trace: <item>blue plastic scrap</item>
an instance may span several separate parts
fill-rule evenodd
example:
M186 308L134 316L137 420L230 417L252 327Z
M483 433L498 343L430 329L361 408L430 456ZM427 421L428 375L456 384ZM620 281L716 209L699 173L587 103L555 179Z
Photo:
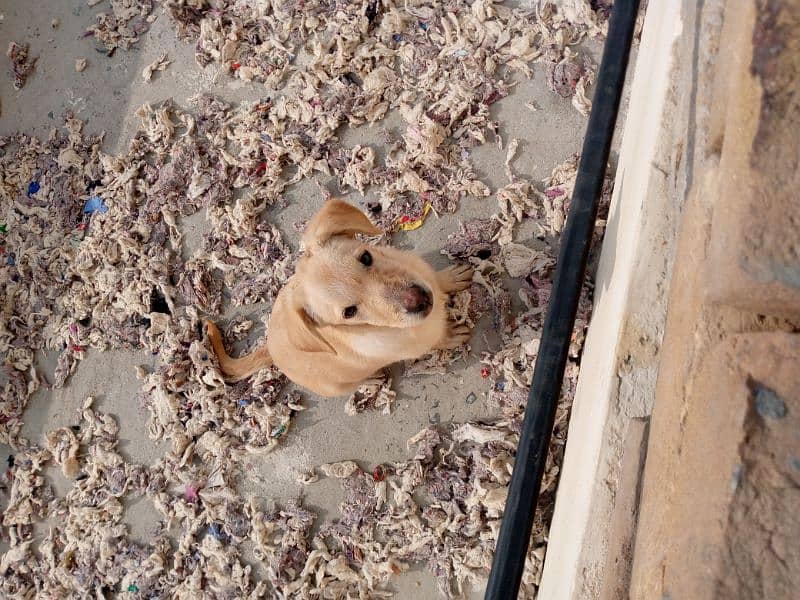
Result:
M31 181L28 186L27 191L27 196L30 197L34 194L38 192L40 189L40 183L36 181Z
M83 212L87 214L91 214L95 212L105 213L108 211L108 207L104 203L103 199L97 196L93 196L89 198L84 207Z
M213 537L217 540L223 542L227 540L227 536L224 532L219 524L214 523L209 526L208 531L211 535Z

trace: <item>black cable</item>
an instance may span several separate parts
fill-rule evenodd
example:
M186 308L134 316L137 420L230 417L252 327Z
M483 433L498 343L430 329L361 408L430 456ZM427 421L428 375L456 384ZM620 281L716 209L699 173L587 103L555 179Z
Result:
M504 514L484 600L510 600L517 597L524 566L557 406L560 394L565 366L586 267L597 211L620 101L639 4L639 0L615 0L611 14L607 39L605 44L568 218L561 237L558 260L528 401Z

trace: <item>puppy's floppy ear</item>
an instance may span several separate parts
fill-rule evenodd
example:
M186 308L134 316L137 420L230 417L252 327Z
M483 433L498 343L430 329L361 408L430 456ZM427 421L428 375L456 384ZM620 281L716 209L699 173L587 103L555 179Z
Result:
M382 230L371 223L365 214L355 207L341 200L331 199L326 202L318 213L309 221L302 239L303 245L307 248L322 245L332 237L338 235L346 235L352 237L359 233L373 236L381 234Z
M294 347L303 352L310 352L314 353L319 352L336 353L335 349L322 337L318 330L317 325L310 316L305 308L302 304L298 304L291 307L288 314L287 332L289 340Z

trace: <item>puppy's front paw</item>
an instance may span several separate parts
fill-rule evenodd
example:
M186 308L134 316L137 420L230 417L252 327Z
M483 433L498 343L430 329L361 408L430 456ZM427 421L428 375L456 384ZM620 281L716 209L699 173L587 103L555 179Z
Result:
M462 291L470 286L474 269L469 265L454 265L437 272L437 277L442 290L447 293Z
M450 323L446 336L437 347L437 349L455 349L465 344L471 338L471 331L469 327L463 324Z

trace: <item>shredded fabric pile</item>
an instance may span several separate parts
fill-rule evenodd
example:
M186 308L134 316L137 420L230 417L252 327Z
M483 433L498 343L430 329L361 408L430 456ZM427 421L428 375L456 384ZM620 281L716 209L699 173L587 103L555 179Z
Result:
M104 10L96 15L96 23L88 28L85 35L94 37L97 43L96 50L109 56L113 55L117 48L128 50L139 41L141 35L148 30L155 17L152 13L155 5L155 0L108 0L108 9ZM104 0L87 0L88 6L94 6L99 4Z
M225 384L205 340L201 319L223 314L229 307L271 302L293 271L295 255L265 214L293 184L319 174L334 177L341 191L373 192L378 200L365 206L374 221L388 232L420 226L430 212L455 212L462 197L492 195L471 166L469 149L500 133L488 110L514 87L514 74L528 75L536 62L548 69L556 91L580 100L592 66L570 48L586 36L603 36L607 12L577 0L560 9L548 1L527 12L493 2L253 2L166 0L179 35L196 43L198 63L216 64L238 78L282 89L259 102L233 106L211 96L198 96L188 108L168 102L140 107L141 126L124 153L111 156L71 113L46 140L18 134L0 139L0 340L5 382L0 395L0 440L14 451L0 485L0 538L11 547L0 559L0 595L11 597L105 598L127 591L146 598L388 598L392 576L422 562L437 579L443 596L456 598L488 575L546 306L557 243L574 185L577 156L556 167L547 182L531 182L511 172L515 143L509 142L508 185L495 192L498 209L493 218L465 223L448 240L443 253L476 266L473 286L453 298L450 317L473 327L487 313L502 345L482 357L481 372L499 416L490 423L457 423L424 429L408 443L415 457L397 464L324 466L322 475L341 478L347 497L336 520L321 523L299 503L277 508L238 492L250 456L272 450L289 434L304 399L277 370L266 370L241 383ZM168 452L153 465L129 464L117 450L118 423L86 401L73 427L48 432L41 446L21 435L26 404L39 389L64 386L87 353L113 348L145 349L160 358L156 369L136 368L142 384L136 398L147 411L150 439L168 441ZM524 597L534 597L538 583L584 331L590 315L590 288L582 301L523 584ZM92 31L107 53L133 45L152 20L153 1L113 0ZM387 134L385 154L367 145L344 146L336 133L343 126L379 121L396 109L406 124L397 138ZM123 521L124 501L148 497L162 523L148 544L133 542ZM388 374L363 386L345 405L349 414L371 409L391 413L395 397ZM468 354L466 349L433 354L407 366L406 374L442 372ZM182 220L203 209L210 225L198 248L188 246L181 232ZM73 486L58 498L43 472L47 464L57 465ZM253 323L241 317L226 327L228 342L245 338ZM37 369L37 352L56 352L59 362L52 376ZM259 580L243 557L245 546L266 566L267 580ZM521 279L522 311L514 311L507 278ZM531 223L538 245L525 245L515 236L521 223ZM13 51L14 74L29 72L23 47ZM34 535L35 523L51 523L44 541ZM148 74L167 65L164 58L147 67ZM301 477L310 486L320 476L310 471Z

